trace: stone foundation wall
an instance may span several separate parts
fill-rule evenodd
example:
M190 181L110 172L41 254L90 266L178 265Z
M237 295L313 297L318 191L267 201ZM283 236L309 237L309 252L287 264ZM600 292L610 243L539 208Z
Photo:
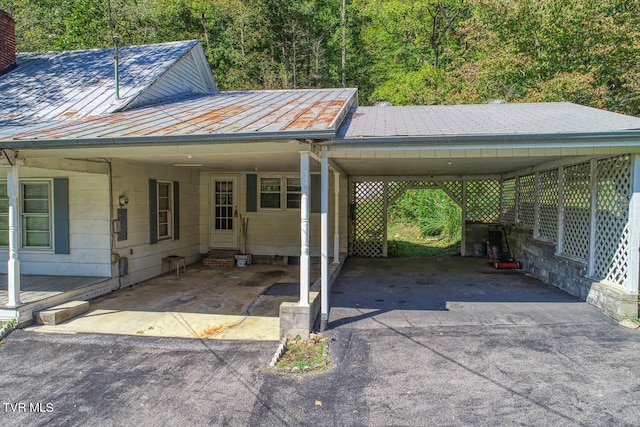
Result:
M546 283L550 284L563 290L596 307L608 315L618 320L625 318L634 318L638 317L637 295L631 295L621 287L589 279L587 275L587 263L554 254L557 246L553 243L548 243L532 239L532 230L522 229L514 229L509 236L509 244L513 255L521 264L523 270Z

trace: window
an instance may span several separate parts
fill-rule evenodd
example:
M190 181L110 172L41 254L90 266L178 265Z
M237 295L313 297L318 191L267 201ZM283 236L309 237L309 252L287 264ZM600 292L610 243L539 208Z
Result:
M160 241L171 240L178 240L180 236L179 213L179 182L161 181L149 178L149 244L155 244Z
M279 209L281 206L281 192L282 182L281 178L261 177L260 180L260 208L273 209Z
M301 209L301 198L302 190L300 177L284 176L258 177L258 197L259 195L258 207L262 209ZM310 184L311 189L318 188L318 190L309 192L317 195L318 200L312 199L311 210L313 212L319 211L319 207L316 209L316 203L319 206L319 195L320 175L312 174ZM251 191L248 186L247 193Z
M49 182L27 182L22 184L22 246L33 248L51 248L51 217L50 192L51 186Z
M172 198L172 183L162 182L157 182L157 205L158 209L157 213L158 225L157 223L158 236L158 240L163 240L172 238L172 227L173 229L172 216L173 207Z
M287 185L286 186L286 207L289 208L300 209L301 205L301 189L300 178L286 178Z
M7 192L7 182L0 182L0 246L9 246L9 221L8 217L9 209L9 200Z
M69 219L68 178L53 178L52 180L40 181L26 180L20 183L20 199L16 210L18 214L21 245L22 248L53 249L56 254L70 254L69 239ZM9 247L9 204L7 181L0 181L0 246Z

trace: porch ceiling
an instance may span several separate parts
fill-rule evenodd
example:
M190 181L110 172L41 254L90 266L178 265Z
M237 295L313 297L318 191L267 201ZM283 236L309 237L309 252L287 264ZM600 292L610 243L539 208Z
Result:
M422 159L402 158L334 159L335 163L343 170L351 176L436 176L444 175L448 176L479 175L487 175L502 174L514 171L518 171L560 158L555 157L535 157L463 158L450 157Z
M26 159L25 166L38 166L38 159L62 158L66 159L111 158L157 165L163 167L176 167L204 172L220 173L255 172L261 173L296 172L300 169L300 151L309 150L308 144L292 141L288 143L258 143L230 144L222 146L180 146L140 147L136 149L132 147L75 148L44 150L20 150L20 156ZM556 151L545 156L497 155L490 153L478 153L462 150L444 150L426 151L392 152L379 151L371 152L337 152L329 151L329 159L346 174L352 176L387 176L488 175L508 173L521 170L561 158ZM312 172L320 172L319 161L312 161L310 165ZM3 158L0 163L7 163Z

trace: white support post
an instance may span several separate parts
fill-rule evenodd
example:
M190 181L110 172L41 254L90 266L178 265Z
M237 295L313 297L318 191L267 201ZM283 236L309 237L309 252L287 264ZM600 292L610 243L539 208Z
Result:
M561 255L564 251L563 244L564 246L564 210L565 212L564 203L564 167L560 166L558 170L558 213L557 224L557 236L556 255Z
M521 177L516 175L515 180L515 191L514 214L514 225L520 224L520 207L519 209L520 201L520 197Z
M334 172L334 237L334 246L333 263L337 265L340 261L340 194L340 172Z
M8 287L8 300L7 307L14 308L21 305L20 296L20 265L18 248L19 222L18 214L19 192L19 188L18 167L14 165L10 167L7 173L7 191L9 199L9 254L7 275Z
M310 181L310 157L309 152L300 152L300 171L301 193L301 244L300 267L300 293L299 306L309 307L310 273L309 235L310 215L309 195Z
M384 180L383 183L383 239L382 256L386 258L388 255L388 242L387 237L388 207L387 209L388 201L388 181Z
M589 245L587 276L592 277L595 271L595 263L596 233L597 223L596 225L597 217L597 160L592 159L590 163L590 198Z
M326 146L322 146L321 173L321 330L324 331L327 325L329 312L328 267L328 197L329 187L328 150Z
M630 233L629 240L629 256L628 263L629 269L626 287L633 295L640 290L640 198L640 154L633 155L632 172L632 196L629 205L630 212L629 219L629 227Z
M533 238L539 238L540 222L540 206L541 202L540 191L540 172L535 172L535 176L534 183L535 187L534 194L534 198L535 202L534 207L534 219Z
M466 224L467 208L467 187L466 183L467 183L466 179L462 179L462 190L461 213L461 256L467 256L466 246L467 242L466 232L467 228Z

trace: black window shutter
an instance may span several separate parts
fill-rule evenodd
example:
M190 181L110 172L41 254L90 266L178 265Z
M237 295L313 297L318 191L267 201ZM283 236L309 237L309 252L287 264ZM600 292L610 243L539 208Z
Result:
M321 213L321 175L312 174L310 178L310 211L313 213Z
M68 182L68 178L53 178L53 212L54 216L53 220L54 230L54 252L57 254L70 254L69 235L69 205Z
M257 174L247 174L246 179L246 212L257 212Z
M157 182L155 179L149 179L149 233L150 231L149 239L149 243L153 244L157 243Z
M180 225L179 216L180 212L179 205L179 182L174 180L173 185L173 236L174 240L178 240L180 236Z

